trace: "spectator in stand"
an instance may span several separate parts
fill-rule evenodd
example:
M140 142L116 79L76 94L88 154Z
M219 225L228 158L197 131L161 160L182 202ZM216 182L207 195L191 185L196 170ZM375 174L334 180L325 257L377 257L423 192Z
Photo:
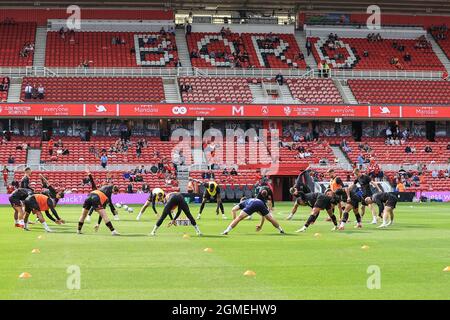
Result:
M140 143L137 143L136 146L136 157L139 158L141 157L142 153L142 147Z
M145 182L142 186L142 191L145 193L150 193L150 186L146 183Z
M9 77L3 77L3 78L0 84L0 91L8 91L9 87L9 83L10 83Z
M280 73L279 73L275 76L275 80L279 85L283 85L284 81L284 78L282 74Z
M40 85L37 88L37 97L40 99L44 99L45 89L42 84L38 84Z
M407 52L403 57L404 61L407 62L411 62L411 55Z
M309 38L307 38L306 45L305 45L307 50L307 54L309 57L312 51L312 44Z
M11 155L9 155L8 160L8 164L14 164L15 162L15 158Z
M101 165L104 169L106 169L108 161L108 157L107 157L106 153L103 153L100 159Z
M192 27L190 23L187 23L186 28L186 35L190 35L191 33Z
M426 153L432 153L432 148L431 147L427 145L424 150Z
M230 172L230 175L233 176L237 176L238 174L238 173L234 167L233 167Z
M322 77L324 68L323 67L322 61L319 61L318 66L318 76L321 77Z
M225 167L223 171L222 172L223 175L227 176L231 173L229 173L227 168Z
M90 63L91 64L94 62L88 59L84 59L80 64L80 67L82 67L86 70L85 71L90 67Z
M54 155L53 154L54 143L53 139L50 139L48 142L48 151L50 156Z
M398 192L405 192L406 188L405 190L405 186L402 181L398 181L396 188Z
M412 153L411 147L410 146L406 146L405 149L405 153Z
M133 184L134 183L130 182L127 187L127 193L132 194L133 192Z
M450 143L448 143L446 149L446 150L450 150Z
M437 170L433 170L431 174L432 176L432 178L438 178L438 174L439 174Z
M362 153L360 153L357 158L357 161L359 169L362 169L364 165L365 161L365 158Z
M8 184L8 176L10 171L9 170L6 165L5 165L2 171L3 179L5 188Z
M25 99L31 99L32 97L33 88L30 83L27 83L24 89L25 95Z
M323 66L323 73L325 78L328 78L330 75L330 67L328 63L326 61Z

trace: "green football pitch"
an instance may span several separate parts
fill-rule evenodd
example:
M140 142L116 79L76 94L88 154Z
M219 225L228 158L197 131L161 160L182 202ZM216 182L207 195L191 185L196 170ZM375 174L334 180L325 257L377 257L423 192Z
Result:
M134 205L134 213L127 213L120 208L120 221L112 221L122 236L113 238L103 224L98 233L93 232L94 222L84 224L84 235L75 234L80 207L71 206L59 207L60 214L67 222L60 226L48 223L55 233L45 233L39 224L32 225L29 232L14 228L10 207L0 207L0 299L402 299L450 299L450 272L443 271L450 263L450 204L398 204L395 224L388 229L380 230L369 224L370 217L364 216L364 229L353 229L353 220L344 231L331 231L332 224L326 221L323 213L304 235L294 233L304 222L309 212L306 208L301 208L292 222L285 219L291 207L291 203L276 203L275 216L288 234L282 236L267 222L261 232L254 232L258 218L244 221L226 237L220 235L230 221L230 204L225 204L229 220L216 219L215 204L208 204L199 225L204 235L198 238L191 226L166 227L168 221L159 229L156 237L147 236L156 221L150 207L140 222L134 220L139 207ZM247 270L255 271L256 276L243 276ZM18 278L22 272L30 273L30 278ZM198 205L190 205L194 214L198 213ZM211 248L210 252L205 252L204 248ZM32 253L33 249L38 249L39 253Z

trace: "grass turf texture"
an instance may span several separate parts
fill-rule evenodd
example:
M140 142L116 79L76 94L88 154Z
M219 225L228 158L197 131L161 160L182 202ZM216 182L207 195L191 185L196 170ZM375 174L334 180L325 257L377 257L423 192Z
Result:
M135 219L139 207L135 205L132 215L119 208L121 221L113 223L122 236L113 238L103 224L98 234L93 231L94 222L84 224L84 235L75 234L80 207L59 207L60 215L68 222L62 226L50 224L55 233L46 234L39 224L32 225L32 231L26 232L13 227L12 212L9 207L1 207L0 225L0 299L392 299L450 299L450 272L442 272L450 263L450 204L398 204L395 225L385 230L379 230L368 224L370 217L366 215L364 228L360 230L353 229L354 216L344 232L331 232L332 223L326 222L324 213L304 235L294 233L304 222L309 210L301 207L294 221L284 221L291 207L291 203L277 203L275 216L289 234L282 236L267 221L261 233L255 233L256 220L243 222L227 236L219 236L231 220L216 219L215 204L208 204L199 223L204 236L198 238L191 226L166 227L167 222L159 229L156 237L148 237L155 220L150 207L139 223ZM66 288L67 268L72 265L79 265L81 272L81 290L70 290ZM381 272L381 289L367 289L368 269L371 265L379 265ZM247 270L256 271L256 277L246 277L242 274ZM17 278L23 272L29 272L33 277L26 279ZM197 214L199 205L190 205L193 213ZM231 205L226 203L226 213L230 211ZM32 254L32 249L39 249L40 253ZM212 248L213 252L205 252L204 248ZM188 239L182 237L184 233L191 235ZM91 219L96 222L97 213ZM369 249L360 249L365 244Z

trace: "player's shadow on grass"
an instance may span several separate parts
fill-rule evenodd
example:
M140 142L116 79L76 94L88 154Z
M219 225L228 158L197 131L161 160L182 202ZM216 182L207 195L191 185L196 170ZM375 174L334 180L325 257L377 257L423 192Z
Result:
M202 236L198 238L225 238L228 236L220 235L206 234L202 234Z
M406 228L417 228L421 229L426 228L432 228L432 226L425 224L410 224L406 225L402 225L401 229ZM399 229L394 227L396 226L392 227L390 229L394 230L398 229L397 230ZM388 229L389 229L389 228L385 228Z

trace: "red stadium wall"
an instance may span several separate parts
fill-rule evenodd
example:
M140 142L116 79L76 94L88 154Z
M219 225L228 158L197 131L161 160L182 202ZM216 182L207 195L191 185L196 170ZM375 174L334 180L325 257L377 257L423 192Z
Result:
M443 24L450 25L450 17L448 16L413 15L387 14L381 13L381 24L384 25L419 25L428 28L432 25L441 25ZM350 21L353 23L360 23L365 24L370 14L350 14Z
M174 20L174 12L171 10L138 10L132 9L128 10L124 9L119 10L117 9L85 9L81 8L81 18L84 19L119 20ZM6 18L11 18L18 22L35 22L39 25L46 25L48 19L65 19L70 15L67 14L65 9L9 9L5 10L0 10L0 22Z
M413 15L391 14L385 14L381 13L381 21L382 25L403 25L422 26L428 28L433 25L439 25L446 24L448 27L450 24L450 16L428 15ZM366 24L367 19L370 15L366 13L353 13L349 14L351 23L362 24ZM306 21L307 12L299 12L297 18L297 22L299 26L302 26Z
M79 103L43 104L35 104L17 103L15 104L0 104L0 117L32 117L36 116L51 117L153 117L175 117L242 118L272 118L276 119L287 118L315 118L378 119L417 119L421 118L434 119L450 119L450 106L413 106L377 105L371 106L361 105L267 105L249 104L245 105L227 104L157 104L126 104L96 103L83 104Z

